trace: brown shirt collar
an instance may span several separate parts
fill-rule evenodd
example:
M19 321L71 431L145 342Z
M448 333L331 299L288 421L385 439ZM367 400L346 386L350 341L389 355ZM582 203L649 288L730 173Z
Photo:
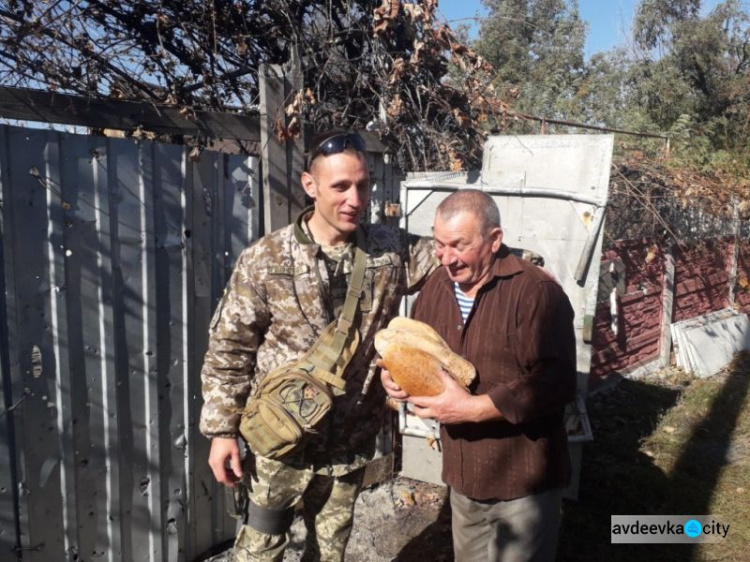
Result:
M517 257L511 253L509 249L506 245L502 244L500 249L496 255L493 267L493 274L497 277L510 277L522 272L523 270L522 266Z

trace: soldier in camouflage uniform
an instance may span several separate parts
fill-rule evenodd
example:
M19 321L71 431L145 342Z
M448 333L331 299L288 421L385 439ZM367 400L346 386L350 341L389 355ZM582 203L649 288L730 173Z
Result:
M242 253L210 326L210 339L202 373L204 405L201 417L201 431L212 440L209 463L218 481L232 488L241 481L249 488L250 511L236 541L233 553L236 560L282 560L294 505L303 498L307 538L304 560L342 561L352 524L354 504L359 492L366 463L372 458L383 415L385 394L380 384L373 384L374 334L396 314L402 295L416 291L436 265L431 241L382 225L363 225L359 220L369 201L370 187L363 140L355 134L335 133L314 138L302 186L315 203L291 225L265 236ZM242 467L237 439L240 416L247 398L268 373L299 358L309 349L323 329L340 315L353 262L355 231L363 228L367 256L364 289L354 324L362 340L345 373L346 393L337 397L322 430L303 449L279 461L256 456Z

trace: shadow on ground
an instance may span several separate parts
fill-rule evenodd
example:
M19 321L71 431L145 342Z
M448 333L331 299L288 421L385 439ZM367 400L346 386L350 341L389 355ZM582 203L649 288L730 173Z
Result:
M664 386L652 383L625 380L611 393L590 399L588 407L596 440L583 451L580 501L565 503L558 555L558 562L619 561L645 560L676 561L734 559L725 557L720 545L708 545L703 552L695 545L665 544L611 544L610 515L709 515L722 471L729 464L746 460L747 451L734 452L732 444L733 434L746 402L750 380L750 370L746 360L718 380L724 383L705 414L692 428L669 474L665 474L653 461L654 452L644 447L643 440L653 433L661 416L675 405L683 390L680 386Z

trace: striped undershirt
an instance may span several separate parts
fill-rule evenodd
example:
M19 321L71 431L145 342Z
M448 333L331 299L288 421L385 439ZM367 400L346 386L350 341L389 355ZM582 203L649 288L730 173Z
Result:
M469 314L473 306L474 298L466 296L461 290L458 283L454 281L454 291L460 310L464 324L466 322Z

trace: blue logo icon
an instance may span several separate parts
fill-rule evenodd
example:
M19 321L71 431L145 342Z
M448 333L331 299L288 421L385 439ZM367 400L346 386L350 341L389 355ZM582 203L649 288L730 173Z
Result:
M686 535L692 538L698 537L702 532L702 526L700 522L695 519L691 519L686 522L684 526L684 531Z

